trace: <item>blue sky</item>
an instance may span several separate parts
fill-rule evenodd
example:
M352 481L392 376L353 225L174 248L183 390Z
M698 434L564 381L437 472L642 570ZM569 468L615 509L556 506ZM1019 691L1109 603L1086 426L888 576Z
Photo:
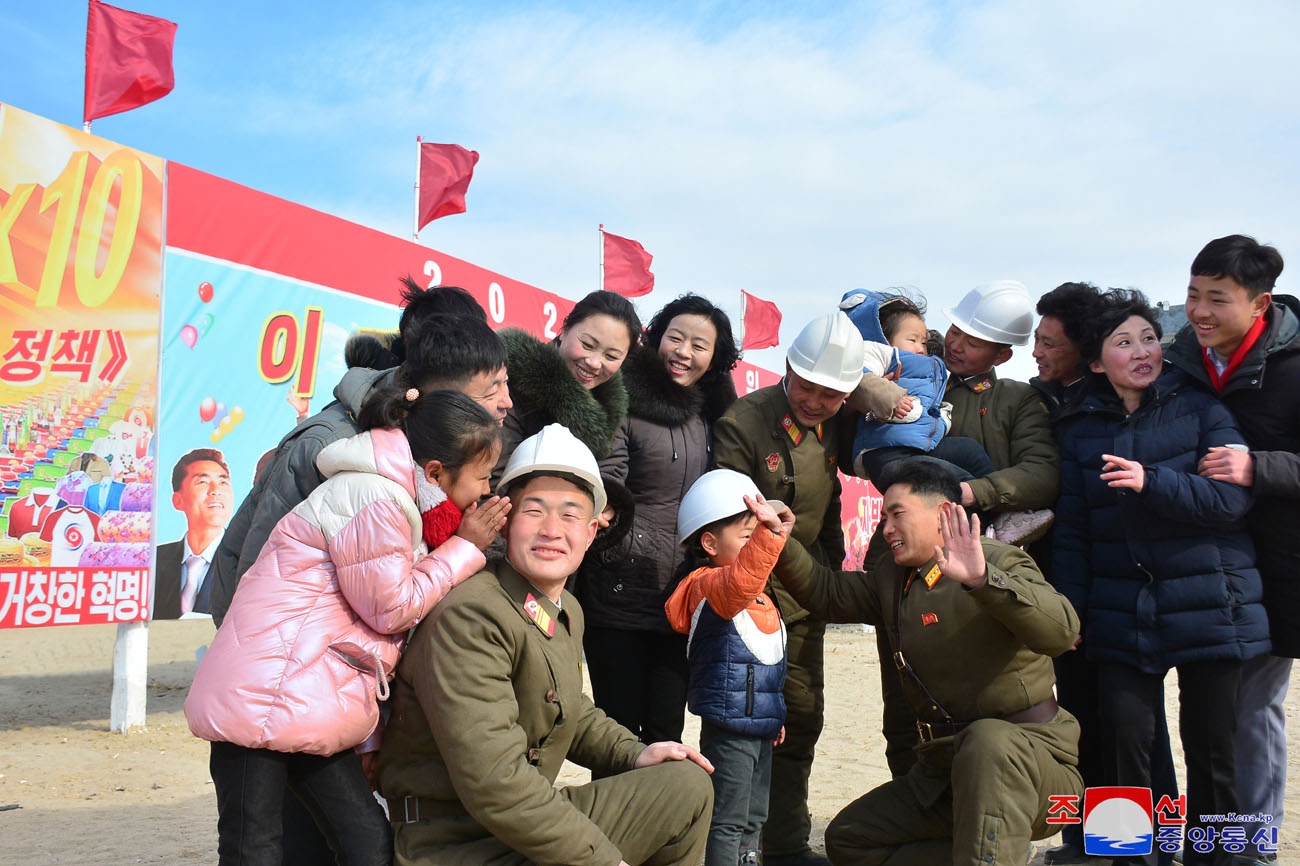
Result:
M637 303L645 317L682 290L702 291L739 317L741 288L777 302L785 313L783 340L853 287L915 286L930 299L932 327L946 327L941 310L976 283L1013 277L1039 294L1068 279L1142 288L1156 299L1180 301L1190 260L1206 240L1235 231L1253 234L1295 259L1281 283L1290 292L1300 267L1300 51L1300 4L1288 2L1035 2L840 4L738 3L379 3L132 0L125 6L178 21L175 92L157 103L94 123L106 137L391 233L409 237L416 136L468 146L482 155L468 199L470 212L435 222L421 234L421 243L569 297L577 298L597 285L597 224L641 241L656 257L657 290ZM81 120L85 3L58 1L0 8L0 100L75 126ZM769 349L749 359L776 369L784 352ZM1023 377L1033 372L1025 349L1008 369Z

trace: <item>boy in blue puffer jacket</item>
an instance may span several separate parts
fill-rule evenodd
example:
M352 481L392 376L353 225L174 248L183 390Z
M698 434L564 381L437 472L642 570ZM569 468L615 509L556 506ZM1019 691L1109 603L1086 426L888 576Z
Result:
M949 376L943 360L929 353L923 310L916 302L901 294L860 290L847 292L839 305L864 337L864 378L857 392L850 397L850 407L862 412L853 445L853 464L856 475L875 479L886 464L902 457L927 454L951 465L960 482L992 473L995 468L982 447L973 438L945 436L950 426L951 407L942 401Z
M784 736L785 629L779 611L763 590L794 523L793 513L779 503L765 501L749 476L722 468L701 475L683 498L678 513L679 543L691 545L697 561L711 563L687 573L664 606L670 623L676 631L689 634L688 653L690 672L687 706L701 718L700 750L713 764L714 807L705 854L705 866L757 865L760 834L767 815L772 749Z

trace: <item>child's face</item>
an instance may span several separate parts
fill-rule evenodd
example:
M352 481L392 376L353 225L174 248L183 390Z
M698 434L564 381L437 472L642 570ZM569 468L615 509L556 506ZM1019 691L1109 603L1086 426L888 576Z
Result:
M716 533L707 531L700 541L714 566L724 566L733 563L738 557L741 550L749 539L757 525L757 519L753 513L747 513L744 518L719 529Z
M928 355L926 343L928 332L924 321L919 317L911 314L901 317L896 330L890 341L890 345L901 350L923 355Z
M477 459L463 466L456 472L442 470L435 476L428 479L439 485L450 500L462 511L491 493L489 481L491 473L497 462L500 446L496 445ZM436 461L430 461L430 466L436 465Z

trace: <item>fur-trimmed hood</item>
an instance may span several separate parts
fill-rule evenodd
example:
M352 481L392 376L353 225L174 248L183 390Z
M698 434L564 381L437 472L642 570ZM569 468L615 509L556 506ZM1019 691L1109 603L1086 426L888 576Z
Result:
M590 391L582 386L562 358L556 344L543 342L525 331L511 328L499 332L507 350L510 393L518 415L538 413L549 422L561 423L589 447L598 460L608 456L614 438L628 412L628 395L621 372Z
M709 372L691 387L683 387L675 383L657 352L649 347L639 347L632 352L621 370L628 397L628 414L666 426L678 426L685 423L692 415L700 414L711 423L721 416L738 397L730 372L719 376Z

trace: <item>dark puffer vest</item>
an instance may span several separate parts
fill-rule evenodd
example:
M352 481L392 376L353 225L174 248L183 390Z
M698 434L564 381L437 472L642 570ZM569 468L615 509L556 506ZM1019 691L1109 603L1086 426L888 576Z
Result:
M1249 489L1196 475L1197 461L1212 447L1243 441L1231 414L1215 399L1174 370L1149 387L1139 408L1129 416L1108 382L1100 378L1063 423L1061 496L1057 505L1051 583L1072 602L1083 622L1083 649L1090 661L1125 663L1154 674L1187 662L1248 659L1269 651L1268 629L1254 547L1243 522L1252 502ZM1111 487L1101 479L1105 453L1141 462L1146 477L1141 493Z
M786 672L784 622L777 633L764 634L744 610L731 621L721 618L705 600L696 608L687 649L691 672L688 692L688 706L691 712L731 732L757 738L774 738L780 732L786 713L783 691Z
M611 458L601 469L625 484L635 504L631 527L620 543L600 551L589 551L579 572L578 593L591 627L672 633L664 611L664 604L678 583L686 556L676 539L677 512L682 498L696 480L712 467L712 423L737 399L730 374L705 378L689 389L673 383L658 353L645 347L634 350L620 371L628 393L628 414L611 448Z

